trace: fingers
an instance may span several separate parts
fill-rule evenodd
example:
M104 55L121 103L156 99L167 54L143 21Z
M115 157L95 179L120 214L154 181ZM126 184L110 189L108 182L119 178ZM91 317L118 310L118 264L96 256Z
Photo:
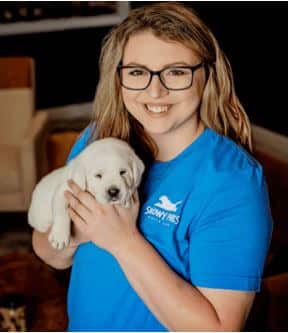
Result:
M84 232L85 230L86 223L85 222L73 209L69 207L68 210L69 215L72 221L75 225L78 230L80 230L80 232Z
M67 181L68 185L74 194L77 196L82 190L72 179L70 179Z
M129 208L126 208L118 204L116 205L111 205L114 209L117 214L122 217L126 217L125 218L129 216L133 213L133 215L137 214L139 210L139 204L140 206L138 191L136 191L132 196L133 201L133 205Z
M99 205L96 201L94 197L88 192L82 191L82 190L72 179L68 180L68 185L71 190L73 194L79 201L81 203L89 210L92 211L96 210L96 206Z
M68 185L72 192L74 198L70 198L73 207L82 218L87 219L87 213L95 212L96 213L105 213L110 211L115 213L123 215L128 213L128 209L118 205L102 204L104 205L99 204L93 196L89 193L82 190L72 179L68 180ZM135 191L132 197L133 201L133 205L130 209L138 210L140 205L138 191ZM82 204L88 211L82 209Z
M78 215L78 217L82 219L83 222L89 218L90 214L90 212L87 207L82 204L73 194L68 191L65 191L64 195L68 204L68 211L70 215L72 211L74 213Z

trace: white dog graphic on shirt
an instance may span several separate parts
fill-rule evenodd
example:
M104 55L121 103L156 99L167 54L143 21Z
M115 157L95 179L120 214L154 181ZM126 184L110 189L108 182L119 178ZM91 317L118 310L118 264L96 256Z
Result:
M169 200L167 196L164 195L159 198L160 202L158 202L155 204L154 205L165 210L175 212L177 211L177 206L183 201L179 201L175 203L173 203Z

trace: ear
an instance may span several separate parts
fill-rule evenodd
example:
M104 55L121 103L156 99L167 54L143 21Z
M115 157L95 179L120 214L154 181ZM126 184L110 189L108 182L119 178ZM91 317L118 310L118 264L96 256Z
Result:
M133 167L131 166L131 162L130 164L130 168L129 172L127 172L124 176L125 181L128 188L131 189L134 187L133 171Z
M131 162L133 178L133 186L135 190L140 184L143 172L144 172L145 168L144 164L140 158L135 154L131 156Z
M76 159L74 160L72 160L67 166L66 179L72 179L84 192L86 189L86 184L85 169L83 165Z

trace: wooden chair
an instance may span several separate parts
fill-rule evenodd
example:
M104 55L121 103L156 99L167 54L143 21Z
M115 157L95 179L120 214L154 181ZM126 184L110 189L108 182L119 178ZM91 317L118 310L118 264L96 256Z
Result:
M48 121L48 115L44 112L36 112L35 107L35 72L33 59L26 57L1 57L0 60L0 211L27 211L30 202L32 191L41 175L41 169L45 163L45 140L46 128Z

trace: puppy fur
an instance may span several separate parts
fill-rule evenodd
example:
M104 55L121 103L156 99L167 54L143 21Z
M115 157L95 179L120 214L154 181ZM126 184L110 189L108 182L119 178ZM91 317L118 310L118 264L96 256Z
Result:
M64 195L65 190L69 190L67 183L68 179L73 179L82 189L91 193L99 203L104 204L108 203L113 204L120 204L128 209L132 204L132 196L139 186L144 169L143 163L128 144L121 140L113 138L106 138L95 141L89 145L74 159L70 161L67 165L52 172L44 177L37 185L33 193L30 207L28 213L28 222L32 227L41 232L47 232L50 227L49 241L54 248L59 249L65 248L69 243L71 231L71 222L67 210L67 206Z

